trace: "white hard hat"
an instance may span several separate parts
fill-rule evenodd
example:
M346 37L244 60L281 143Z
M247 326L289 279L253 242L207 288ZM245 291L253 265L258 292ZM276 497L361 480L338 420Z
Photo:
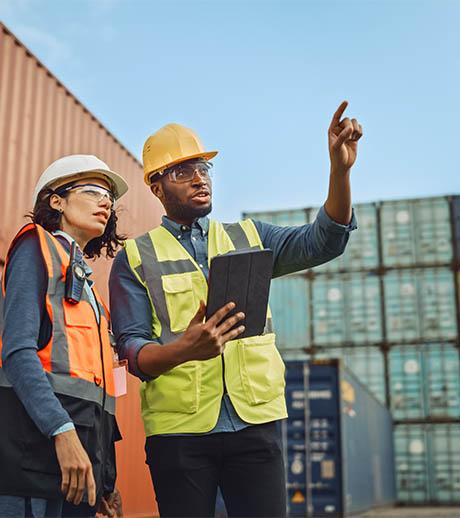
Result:
M118 174L110 170L108 166L104 162L93 155L71 155L60 158L47 167L40 177L35 187L33 198L33 207L35 205L38 195L42 189L68 177L76 177L90 173L96 173L101 174L107 178L112 185L116 199L118 199L127 192L128 186L125 180Z

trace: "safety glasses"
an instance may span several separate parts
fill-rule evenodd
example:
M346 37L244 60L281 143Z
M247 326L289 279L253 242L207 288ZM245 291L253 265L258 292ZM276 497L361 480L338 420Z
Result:
M196 174L199 174L202 179L207 180L212 177L212 170L213 164L210 162L201 162L197 163L188 163L178 164L164 170L164 174L168 174L172 182L178 183L182 183L191 182Z
M87 184L74 184L67 187L64 187L56 190L56 194L60 195L66 192L74 191L76 193L94 201L94 202L99 203L106 197L110 202L112 208L115 202L115 197L114 193L110 190L98 185L89 183Z

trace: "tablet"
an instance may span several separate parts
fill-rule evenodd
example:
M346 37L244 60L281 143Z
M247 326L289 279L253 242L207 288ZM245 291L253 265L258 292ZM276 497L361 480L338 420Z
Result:
M256 249L231 252L213 257L210 265L208 298L207 302L206 319L210 318L215 312L229 302L233 301L236 305L235 309L230 312L227 317L241 311L245 313L245 319L234 326L245 325L245 331L236 338L240 338L259 335L263 333L266 321L270 284L273 268L273 252L268 249Z

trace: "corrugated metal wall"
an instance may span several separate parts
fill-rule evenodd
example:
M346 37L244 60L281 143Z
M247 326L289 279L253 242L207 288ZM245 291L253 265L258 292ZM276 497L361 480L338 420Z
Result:
M120 201L120 229L129 236L135 236L159 224L162 208L142 182L142 165L21 43L4 25L0 23L0 173L1 177L0 200L0 266L4 260L9 242L20 227L26 223L25 214L31 210L31 199L34 186L43 169L60 156L77 153L95 154L126 179L131 191ZM122 492L126 516L151 515L156 510L150 477L144 463L145 457L143 450L144 436L139 410L138 381L131 377L129 395L120 399L118 412L119 422L124 439L118 446L119 472L119 486ZM93 265L98 287L107 299L107 282L110 265L107 260L99 260Z

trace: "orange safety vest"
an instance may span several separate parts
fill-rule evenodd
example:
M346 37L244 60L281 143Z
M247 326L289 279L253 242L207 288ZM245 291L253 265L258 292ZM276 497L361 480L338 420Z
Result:
M40 225L28 224L21 229L11 243L5 263L5 273L7 268L9 258L19 238L29 231L36 230L48 278L46 298L46 310L52 324L52 334L47 344L37 352L38 356L49 381L55 393L70 396L97 403L111 414L115 414L115 391L113 373L113 359L108 330L109 313L97 291L92 287L100 312L99 325L88 295L84 289L80 303L70 304L65 299L65 291L66 271L69 264L69 256L60 242ZM0 339L0 386L8 386L6 377L2 371L1 354L2 345ZM4 297L6 292L4 272L2 287Z

